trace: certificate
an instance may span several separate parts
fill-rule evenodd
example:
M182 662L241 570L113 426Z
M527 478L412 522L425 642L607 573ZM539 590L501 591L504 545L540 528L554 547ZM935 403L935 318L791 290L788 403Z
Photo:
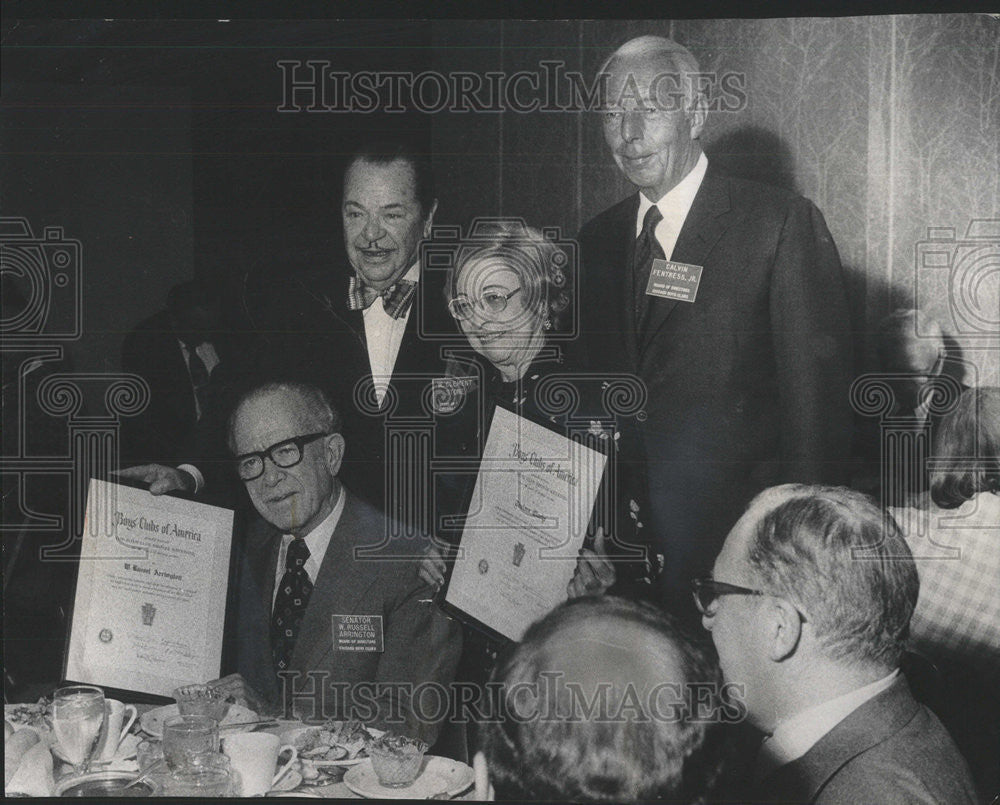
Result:
M233 522L233 511L92 479L89 486L85 523L64 677L73 681L167 696L179 685L218 678L220 670Z
M529 421L503 408L495 410L470 508L444 600L446 604L461 611L496 632L512 640L519 640L529 625L566 599L567 586L574 574L578 552L582 546L607 459L604 454Z

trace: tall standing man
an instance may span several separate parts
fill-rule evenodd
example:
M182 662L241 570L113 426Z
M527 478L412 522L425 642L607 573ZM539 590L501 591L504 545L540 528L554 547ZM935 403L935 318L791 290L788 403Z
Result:
M740 511L758 490L782 480L813 482L837 480L850 448L851 422L848 395L851 366L849 321L839 256L820 212L806 199L772 187L720 175L712 169L700 145L708 104L697 83L698 64L688 50L666 38L644 36L627 42L610 56L600 72L607 75L602 130L613 159L638 192L592 219L581 232L584 349L594 369L626 363L648 386L648 404L642 428L648 463L654 534L665 556L664 591L669 601L679 601L690 578L705 569Z

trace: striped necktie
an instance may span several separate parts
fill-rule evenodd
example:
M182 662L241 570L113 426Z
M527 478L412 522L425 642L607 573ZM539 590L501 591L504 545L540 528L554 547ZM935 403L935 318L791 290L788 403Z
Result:
M655 236L655 228L663 218L657 206L653 205L649 209L644 218L642 230L635 244L632 265L632 274L634 286L634 312L635 332L641 334L645 327L649 304L646 292L653 259L664 259L664 252Z

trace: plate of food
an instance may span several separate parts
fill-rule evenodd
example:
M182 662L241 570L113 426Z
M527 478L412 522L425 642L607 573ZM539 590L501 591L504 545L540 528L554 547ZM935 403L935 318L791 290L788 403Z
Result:
M51 701L44 697L36 703L10 704L4 704L5 721L15 732L27 727L34 729L40 738L52 734ZM5 738L7 732L5 726Z
M368 758L368 744L373 740L383 735L384 731L366 726L360 721L330 720L319 726L307 726L286 731L279 736L282 743L294 745L298 752L298 756L304 768L310 765L319 769L326 767L346 767L356 765Z
M178 704L174 703L150 710L140 716L139 723L141 730L153 738L162 739L164 721L179 714ZM242 705L232 704L228 712L220 723L220 727L259 720L258 714Z

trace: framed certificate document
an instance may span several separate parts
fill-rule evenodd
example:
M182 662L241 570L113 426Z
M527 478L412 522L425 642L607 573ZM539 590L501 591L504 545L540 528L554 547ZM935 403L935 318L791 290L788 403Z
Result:
M220 672L232 537L233 511L96 480L90 480L85 523L64 676L70 680L167 697L178 685L218 678Z
M443 600L443 606L511 640L519 640L529 625L566 599L568 584L572 578L607 460L604 454L499 407L494 413L470 507Z

